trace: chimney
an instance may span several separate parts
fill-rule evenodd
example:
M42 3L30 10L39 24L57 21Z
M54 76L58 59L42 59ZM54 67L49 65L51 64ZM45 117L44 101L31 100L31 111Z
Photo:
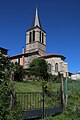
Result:
M25 48L23 46L22 50L22 54L26 53L25 52Z

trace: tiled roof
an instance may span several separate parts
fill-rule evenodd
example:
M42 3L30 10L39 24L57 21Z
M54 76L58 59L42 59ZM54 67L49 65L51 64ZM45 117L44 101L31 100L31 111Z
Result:
M57 57L61 57L63 59L67 58L62 55L58 54L43 54L45 55L41 56L41 58L46 58Z
M9 59L13 59L18 58L23 56L27 56L33 54L38 53L38 51L34 51L36 52L27 53L14 55L15 56L9 56Z

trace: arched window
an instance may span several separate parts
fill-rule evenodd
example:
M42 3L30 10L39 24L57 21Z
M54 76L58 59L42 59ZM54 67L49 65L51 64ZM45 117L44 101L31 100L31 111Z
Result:
M33 32L31 32L31 42L33 42Z
M48 71L51 72L51 64L49 62L48 67Z
M33 41L35 41L35 31L33 29Z
M33 29L33 31L29 33L29 42L34 42L35 40L35 31Z
M55 66L55 72L58 72L58 63L56 63Z
M29 34L29 42L31 42L31 31Z
M41 41L41 30L40 32L40 43Z

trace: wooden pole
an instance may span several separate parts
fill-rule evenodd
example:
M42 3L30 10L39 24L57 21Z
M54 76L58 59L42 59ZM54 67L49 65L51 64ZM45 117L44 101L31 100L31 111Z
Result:
M10 108L11 110L13 106L14 107L15 100L14 89L14 74L15 73L11 72L10 79Z
M67 106L67 96L68 98L67 93L67 78L68 80L67 76L67 72L66 74L66 78L64 82L64 88L65 100L65 109Z
M62 96L61 94L62 98L61 97L62 101L63 107L65 106L64 93L64 85L63 78L63 74L61 74L61 92Z

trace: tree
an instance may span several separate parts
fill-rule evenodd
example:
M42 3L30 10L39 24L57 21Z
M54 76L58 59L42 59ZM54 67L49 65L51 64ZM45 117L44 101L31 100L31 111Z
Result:
M0 120L4 120L2 119L6 120L6 114L8 114L9 110L8 112L9 104L9 93L8 80L6 79L8 79L7 75L7 71L8 65L7 67L8 61L8 59L0 53Z
M15 63L11 62L10 65L10 71L13 71L14 73L14 81L22 81L26 74L25 69L22 67L24 66L22 66L18 63L17 62Z
M22 116L21 118L22 115L20 113L19 106L17 106L19 107L15 106L11 109L9 108L10 104L10 88L9 83L10 85L10 80L11 66L10 68L11 64L9 60L7 56L6 58L1 52L0 54L0 120L22 120Z
M37 76L43 78L44 80L48 78L48 71L47 73L48 66L47 62L42 58L36 58L35 60L34 58L30 64L29 71L31 72L28 72L32 75L35 75L37 78Z

